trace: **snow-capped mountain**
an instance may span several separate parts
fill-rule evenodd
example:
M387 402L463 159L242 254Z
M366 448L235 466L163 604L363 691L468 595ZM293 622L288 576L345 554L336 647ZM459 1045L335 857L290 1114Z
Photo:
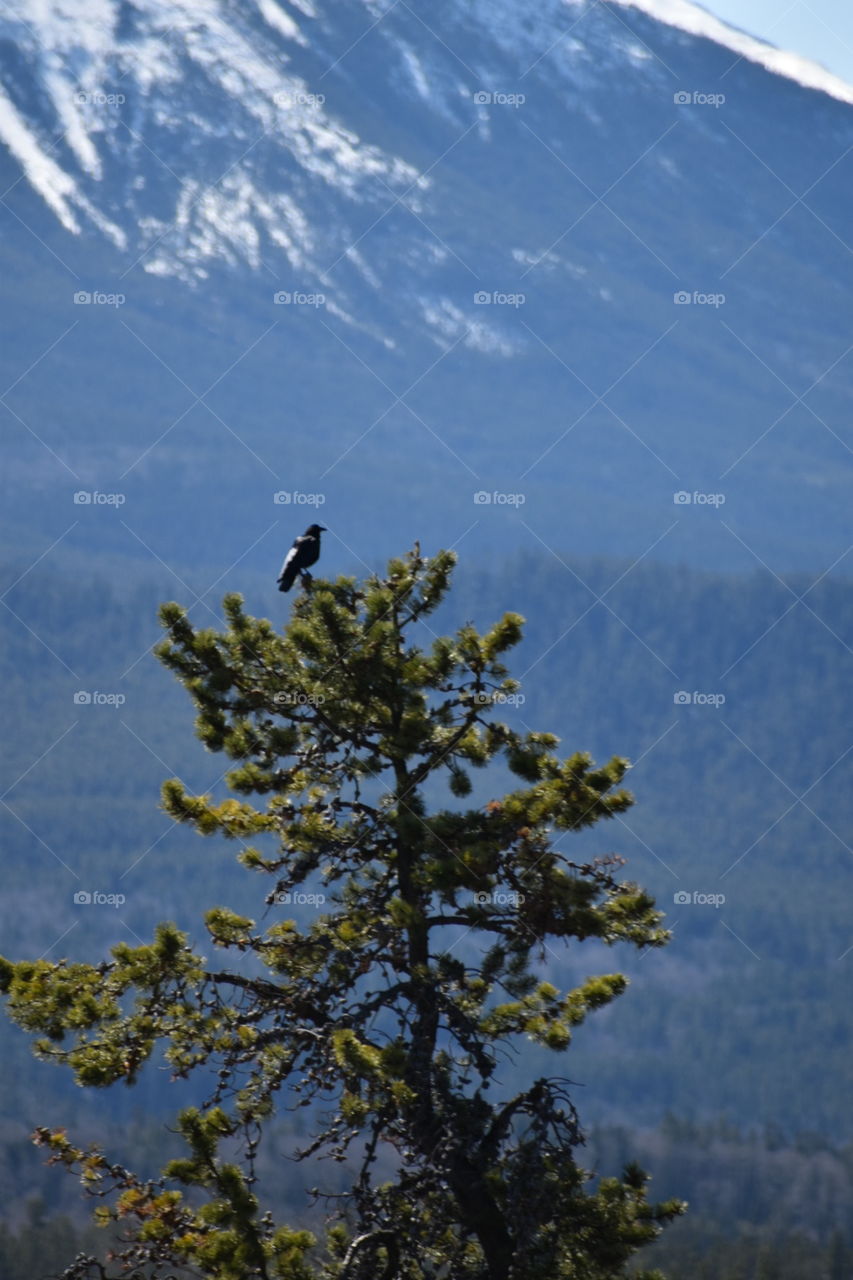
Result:
M218 384L227 367L229 396L216 407L229 477L347 500L336 489L342 465L401 519L416 505L424 534L439 507L462 536L470 519L510 546L533 511L583 549L639 553L666 529L676 492L698 507L698 495L722 494L730 524L754 553L820 567L842 548L851 472L847 346L851 268L848 226L853 89L817 66L727 27L688 0L380 0L85 0L8 0L0 13L0 228L9 291L6 412L19 441L10 504L73 479L130 490L143 474L160 495L173 482L194 507L225 481L209 432L190 409L176 432L168 382ZM660 554L740 563L744 549L695 510ZM393 462L401 444L419 453L416 465ZM92 387L112 405L107 432ZM489 512L472 510L472 492L487 493ZM118 301L81 311L85 296ZM294 448L293 419L310 425Z
M652 47L619 6L581 0L556 0L526 9L515 0L442 6L437 13L418 15L403 2L352 6L364 27L358 41L375 34L384 74L358 84L353 76L353 16L338 6L268 0L240 6L219 0L140 3L9 0L0 16L0 31L24 64L0 92L0 138L63 226L74 234L96 229L122 250L145 251L140 266L151 273L201 276L212 261L241 262L257 270L264 251L283 255L294 270L322 274L315 215L318 201L345 223L347 206L387 201L388 195L424 206L435 183L405 156L357 134L350 125L352 91L364 98L379 90L385 103L416 101L454 128L474 128L480 139L490 139L490 105L527 105L520 83L556 82L578 105L612 77L633 75L656 91L674 71ZM741 35L685 0L651 0L630 6L844 101L853 103L853 88L808 62ZM670 30L668 43L688 43Z
M328 264L318 219L354 234L358 206L404 201L416 212L428 206L437 181L419 167L409 139L390 137L387 124L364 136L351 127L356 98L360 116L370 98L376 115L410 115L413 108L489 144L495 105L518 111L547 87L601 128L595 99L631 79L654 94L678 83L672 61L691 44L681 32L717 41L722 48L845 102L853 102L853 88L809 62L736 32L686 0L604 4L597 0L550 0L537 6L479 0L417 11L401 0L315 6L312 0L260 0L245 6L222 0L148 0L142 3L8 0L0 17L3 44L16 50L0 93L0 138L61 224L70 232L98 231L120 249L140 254L143 271L191 278L224 261L259 269L265 253L317 278ZM347 255L370 283L369 260L347 245ZM436 252L425 230L420 254L427 267ZM648 23L649 14L671 26Z

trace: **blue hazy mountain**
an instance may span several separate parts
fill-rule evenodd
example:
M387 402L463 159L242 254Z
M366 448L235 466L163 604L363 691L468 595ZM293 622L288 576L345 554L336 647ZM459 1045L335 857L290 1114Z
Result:
M369 562L415 537L481 557L521 547L654 558L722 568L826 569L846 552L853 438L849 420L853 91L819 68L742 36L690 3L387 3L281 0L30 5L12 0L0 15L0 258L4 282L1 409L7 446L0 531L25 562L52 546L56 564L104 557L211 566L211 579L236 561L275 573L282 549L314 516L313 498L351 560Z

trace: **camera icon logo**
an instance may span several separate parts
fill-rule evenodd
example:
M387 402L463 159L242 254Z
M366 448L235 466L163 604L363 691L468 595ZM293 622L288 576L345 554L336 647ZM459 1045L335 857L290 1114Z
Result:
M692 103L692 96L689 92L683 91L676 91L673 96L673 100L676 105L686 105Z
M273 502L278 505L286 505L291 503L291 495L289 491L279 491L274 494Z
M678 305L689 305L692 301L692 295L687 291L682 290L674 292L673 299L674 303Z
M686 905L691 903L691 896L689 892L685 891L676 891L673 896L673 900L675 905Z
M275 894L275 903L283 905L290 904L292 900L291 893L288 891L282 891Z
M486 505L491 503L492 499L492 495L486 491L477 491L474 495L474 503L478 505Z
M81 304L91 304L92 296L90 292L86 291L76 291L73 296L74 304L80 305Z
M679 690L673 696L673 701L675 705L686 705L690 704L692 700L689 692L683 690Z
M483 906L488 905L491 901L491 895L487 892L483 891L479 891L474 894L474 900L477 905Z
M92 701L92 696L89 691L79 690L73 696L73 703L76 705L89 705Z
M92 496L90 491L76 491L73 496L73 501L75 505L90 505L92 502Z
M474 93L474 103L478 105L485 105L491 103L492 99L492 93L485 91L478 91Z
M485 305L490 304L492 299L491 294L487 291L477 291L474 295L474 303L478 305Z
M692 495L687 491L678 491L673 494L673 501L675 505L689 505L692 501Z
M90 905L92 902L92 896L90 892L81 890L74 893L73 898L74 905Z

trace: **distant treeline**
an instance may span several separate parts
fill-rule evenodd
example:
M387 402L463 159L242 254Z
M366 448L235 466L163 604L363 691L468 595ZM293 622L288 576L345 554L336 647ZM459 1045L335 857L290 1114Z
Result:
M744 1134L726 1121L702 1125L668 1116L657 1130L637 1132L611 1127L592 1130L579 1158L602 1175L617 1170L626 1160L641 1159L654 1173L654 1192L660 1197L676 1192L689 1201L690 1209L641 1260L643 1266L657 1265L673 1280L847 1280L853 1269L853 1145L837 1149L816 1135L803 1135L789 1144L777 1130ZM0 1274L6 1280L38 1280L60 1271L79 1250L102 1248L104 1235L88 1223L86 1206L73 1179L59 1170L40 1170L24 1201L20 1175L15 1176L16 1146L7 1142L0 1146L0 1190L6 1203L20 1206L13 1219L0 1220ZM294 1136L283 1124L263 1154L259 1167L261 1187L276 1188L276 1205L293 1224L319 1225L323 1209L308 1210L300 1187L334 1181L335 1189L345 1183L345 1171L315 1164L304 1170L282 1158ZM107 1148L128 1141L143 1160L160 1160L174 1139L159 1125L139 1122L127 1131L114 1126L103 1135Z
M628 778L638 806L603 831L565 838L564 852L577 860L611 850L628 857L625 874L654 891L675 934L669 948L640 958L583 947L549 962L557 982L619 969L632 978L627 994L579 1030L564 1062L542 1052L543 1072L571 1075L596 1164L612 1169L630 1152L653 1174L655 1195L685 1195L693 1208L659 1246L674 1274L745 1279L853 1274L853 1263L838 1261L851 1241L848 1101L853 1083L849 883L853 870L853 679L853 584L840 578L779 580L763 570L742 576L707 574L648 563L583 562L544 553L483 569L461 563L450 602L431 625L436 632L515 609L527 616L526 638L512 665L523 697L497 711L512 724L559 732L565 750L588 749L599 759L618 753L638 763ZM117 940L149 939L158 920L171 917L200 938L200 910L219 901L260 917L267 884L234 864L234 848L175 829L158 807L160 783L174 772L199 791L215 788L223 764L193 740L193 713L183 693L147 652L158 637L156 602L182 595L176 583L56 573L37 566L11 589L0 617L0 669L7 723L0 745L4 893L2 951L12 957L66 954L95 961ZM91 1133L94 1103L53 1067L33 1062L25 1038L0 1019L0 1051L7 1069L0 1107L0 1177L10 1230L49 1237L78 1202L72 1180L43 1169L25 1134L38 1123L66 1123ZM163 1136L156 1117L174 1113L177 1088L157 1065L132 1089L99 1094L96 1107L106 1138L127 1142L134 1114L143 1117L133 1145L150 1142L151 1168L163 1163ZM269 583L251 575L242 584L250 610L282 619L288 606ZM77 891L123 892L122 909L74 903ZM16 1280L23 1247L11 1246L0 1272ZM695 1127L677 1133L660 1124L668 1107ZM125 702L74 701L79 692L121 694ZM39 1193L45 1217L26 1223L26 1200ZM2 575L3 590L27 567L11 563ZM196 604L192 617L215 626L215 618ZM514 1086L511 1059L502 1073L505 1087ZM734 1126L730 1133L714 1128L721 1114Z

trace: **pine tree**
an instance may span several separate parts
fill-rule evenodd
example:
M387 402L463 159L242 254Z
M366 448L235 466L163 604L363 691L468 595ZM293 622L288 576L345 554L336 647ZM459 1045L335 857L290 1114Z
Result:
M208 938L234 964L212 965L173 924L161 924L150 946L117 945L103 964L0 961L0 981L12 1018L37 1036L36 1054L69 1065L84 1087L132 1083L157 1047L180 1078L206 1072L217 1081L208 1100L177 1118L187 1151L150 1181L45 1127L35 1135L53 1161L79 1169L85 1189L97 1197L96 1220L125 1231L112 1271L85 1255L68 1267L67 1278L121 1275L132 1265L155 1277L178 1265L210 1280L422 1280L597 1280L624 1275L629 1259L684 1208L679 1202L648 1203L646 1173L634 1166L596 1183L576 1159L583 1137L566 1079L544 1076L507 1095L499 1067L507 1048L531 1042L562 1054L588 1013L611 1002L627 985L620 973L598 975L563 993L538 972L548 943L594 939L656 948L668 940L651 897L618 877L621 858L573 862L558 848L565 836L623 812L633 800L621 786L628 764L618 757L598 768L581 752L561 760L553 734L516 731L495 718L496 706L517 690L501 658L520 640L523 618L509 613L483 635L468 623L451 636L434 636L426 622L450 589L453 554L424 559L417 549L365 580L318 581L297 599L284 633L246 613L239 595L225 597L226 632L196 629L176 603L160 610L167 636L156 652L193 695L202 742L233 760L227 800L189 794L176 779L164 784L164 807L175 820L238 842L242 866L264 877L275 919L264 927L222 905L206 912ZM274 1221L255 1174L258 1145L285 1099L311 1108L312 1137L298 1157L344 1161L351 1176L346 1197L334 1199L326 1237ZM463 807L472 771L502 760L520 781L518 788L479 807ZM280 919L278 903L296 905L295 919ZM299 900L321 905L307 924ZM446 785L456 800L428 806Z

